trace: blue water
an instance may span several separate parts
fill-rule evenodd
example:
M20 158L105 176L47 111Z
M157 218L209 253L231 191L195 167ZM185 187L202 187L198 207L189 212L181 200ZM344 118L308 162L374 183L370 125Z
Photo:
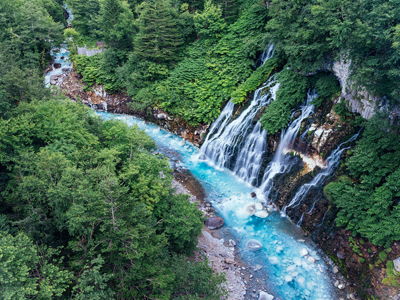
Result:
M136 125L144 131L155 140L160 149L169 149L178 154L176 158L179 159L179 167L187 169L200 181L207 195L207 200L211 202L218 214L224 218L227 226L231 228L236 240L240 241L237 245L243 255L245 262L253 265L262 263L264 271L267 275L266 281L268 282L269 292L275 296L285 300L294 299L298 300L303 299L315 300L320 299L336 299L335 290L327 275L327 267L314 248L304 241L301 231L286 218L281 218L279 212L272 212L265 220L254 216L248 217L241 208L254 201L249 194L256 190L242 181L227 169L217 169L211 164L198 159L199 153L198 148L178 136L163 130L157 126L134 117L103 112L96 112L103 119L117 118L131 125ZM250 239L257 239L264 247L258 251L249 251L246 247L246 242ZM309 254L308 259L300 254L305 248ZM316 262L314 263L311 258L315 258Z

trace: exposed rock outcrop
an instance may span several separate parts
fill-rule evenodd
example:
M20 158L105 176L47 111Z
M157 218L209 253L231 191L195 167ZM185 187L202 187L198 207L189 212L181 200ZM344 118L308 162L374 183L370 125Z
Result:
M396 106L391 106L387 100L381 97L375 96L362 87L354 87L349 79L351 72L351 60L343 58L333 63L332 69L337 78L338 78L342 88L341 97L348 101L348 106L351 111L360 114L364 119L369 119L379 111L388 111L392 118L396 118L400 117L400 107Z

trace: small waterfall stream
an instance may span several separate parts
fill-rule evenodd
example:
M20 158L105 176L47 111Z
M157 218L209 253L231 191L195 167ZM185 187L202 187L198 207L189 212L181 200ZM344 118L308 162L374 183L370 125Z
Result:
M273 159L271 163L267 167L263 177L263 181L259 189L265 200L268 200L273 186L273 180L276 175L290 171L291 165L288 161L288 157L285 155L293 146L294 141L300 129L302 121L306 119L311 116L314 111L314 105L310 103L318 96L313 90L310 94L308 92L306 104L301 107L301 115L291 123L287 129L282 131L280 143ZM293 120L294 115L293 113L292 118Z
M343 145L350 143L355 140L356 140L360 133L360 132L351 137L349 140L341 144L333 151L327 159L327 168L318 173L311 181L310 183L307 183L301 186L287 207L288 208L292 207L296 207L301 204L302 200L307 196L311 189L316 188L321 188L325 181L336 169L339 164L341 156L344 150L349 149L349 147L343 148L342 149Z

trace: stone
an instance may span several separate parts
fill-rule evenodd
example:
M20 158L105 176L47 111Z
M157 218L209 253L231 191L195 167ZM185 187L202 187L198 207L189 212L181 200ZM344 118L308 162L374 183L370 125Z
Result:
M62 68L62 72L66 72L70 71L70 68Z
M62 56L61 55L61 59L64 59L66 57Z
M236 261L232 258L228 257L229 258L225 258L225 263L228 264L234 264L235 262Z
M274 298L275 297L263 291L261 291L259 292L259 296L258 300L273 300Z
M342 290L346 287L342 284L339 284L337 287L338 289Z
M254 192L252 192L251 195L252 198L255 198L256 197L256 193Z
M61 68L62 65L59 63L54 63L53 65L55 69L57 69Z
M307 256L307 261L310 263L315 264L316 263L316 259L313 257L309 256L308 258Z
M167 115L163 113L159 113L158 115L157 113L157 119L163 120L167 119Z
M340 252L337 252L337 257L342 260L346 258L345 257L344 253Z
M309 252L308 251L307 249L303 248L300 252L300 254L303 258L303 256L307 256Z
M394 270L395 268L396 272L400 272L400 257L396 258L398 259L393 260L394 266Z
M333 273L336 274L339 272L339 269L336 265L333 269Z
M205 226L212 230L217 229L223 226L224 224L225 223L223 218L221 217L209 217L205 222Z
M250 239L246 244L246 246L249 250L253 251L257 251L261 249L263 246L260 242L254 239Z
M236 242L231 239L229 241L229 247L235 247L236 246Z
M267 218L269 215L267 211L263 210L261 211L259 211L254 214L256 217L263 218Z
M297 119L299 116L300 118L301 112L302 111L298 111L294 113L294 119Z
M243 210L249 217L253 215L254 215L255 211L256 213L256 208L254 203L249 203L251 204L247 204L243 209Z

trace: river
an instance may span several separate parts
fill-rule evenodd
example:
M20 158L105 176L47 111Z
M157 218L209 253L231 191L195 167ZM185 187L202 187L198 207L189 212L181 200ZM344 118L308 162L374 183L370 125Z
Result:
M243 208L255 201L251 196L255 189L228 169L215 166L211 161L207 162L199 159L200 153L198 148L178 136L161 129L155 125L133 116L120 115L104 112L96 112L97 115L104 119L117 118L130 125L137 126L143 130L156 141L161 153L168 153L168 157L180 167L188 170L202 185L206 193L206 200L212 203L218 214L225 219L225 225L237 241L238 255L249 265L263 265L262 271L258 273L258 277L264 277L265 285L270 293L279 299L286 300L295 300L306 299L310 300L331 299L338 299L337 290L332 284L331 276L325 255L304 237L301 230L286 218L282 218L278 211L270 212L268 218L260 218L253 215L249 216ZM60 51L51 51L56 63L60 63L62 68L55 69L46 74L45 81L48 86L52 75L57 75L67 71L61 71L63 67L71 70L72 66L68 60L69 54L66 44L60 46ZM262 244L262 249L252 252L247 246L249 240L255 240Z

